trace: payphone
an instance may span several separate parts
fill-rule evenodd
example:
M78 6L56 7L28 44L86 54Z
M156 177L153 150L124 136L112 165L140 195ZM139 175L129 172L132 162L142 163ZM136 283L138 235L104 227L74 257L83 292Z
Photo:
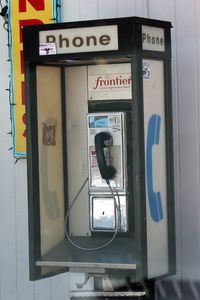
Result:
M27 140L30 246L30 278L33 280L61 272L72 271L85 273L87 279L92 275L95 279L95 289L86 296L124 297L142 297L147 294L146 285L157 278L168 276L175 272L175 256L173 182L172 111L170 62L171 58L170 41L170 23L166 22L133 17L126 18L32 26L23 28L24 45L27 125ZM112 286L106 288L99 282L107 278ZM78 295L85 296L82 288ZM135 285L140 286L139 290L134 290Z
M92 113L88 115L88 147L89 169L89 184L91 225L90 227L92 231L108 230L112 231L118 227L118 231L127 231L127 183L127 171L125 125L125 117L124 113L117 112L115 113ZM117 190L117 195L113 197L112 194L116 193Z

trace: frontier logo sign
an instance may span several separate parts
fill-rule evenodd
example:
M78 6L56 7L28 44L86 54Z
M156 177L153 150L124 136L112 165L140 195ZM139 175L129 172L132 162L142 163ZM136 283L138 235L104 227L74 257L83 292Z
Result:
M111 100L131 99L132 97L131 89L132 85L131 69L131 65L128 63L111 64L88 66L88 100Z
M56 49L56 54L79 53L86 52L105 51L118 50L118 29L116 25L111 25L107 26L87 27L82 28L64 29L56 30L40 31L39 36L39 41L41 45L45 43L50 44L55 43Z

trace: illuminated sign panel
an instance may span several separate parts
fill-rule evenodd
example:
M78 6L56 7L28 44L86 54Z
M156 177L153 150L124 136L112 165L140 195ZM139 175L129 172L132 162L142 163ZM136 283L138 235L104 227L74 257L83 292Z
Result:
M10 43L12 48L10 50L11 61L12 75L12 118L13 146L14 156L18 157L22 157L26 155L26 126L25 103L24 78L23 48L22 27L30 25L50 23L54 22L55 4L58 1L48 0L17 0L15 1L10 1L9 5L10 23L10 29L11 33L10 38Z
M163 28L150 26L143 25L142 28L142 36L143 50L158 51L164 52L165 50L165 43L164 30Z
M90 52L99 51L105 51L118 50L118 29L116 25L112 25L108 26L103 26L89 27L66 29L53 30L44 31L40 31L39 35L39 39L40 43L55 43L56 47L56 53L58 54Z

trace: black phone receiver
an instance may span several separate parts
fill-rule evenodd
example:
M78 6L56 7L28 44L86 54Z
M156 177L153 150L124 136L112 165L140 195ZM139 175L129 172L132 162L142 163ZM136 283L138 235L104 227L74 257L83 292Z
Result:
M99 169L101 175L103 179L108 180L113 178L116 173L116 169L112 166L108 166L106 163L105 155L104 152L105 142L110 140L113 137L107 132L101 132L97 134L96 133L94 140L95 144L96 156Z

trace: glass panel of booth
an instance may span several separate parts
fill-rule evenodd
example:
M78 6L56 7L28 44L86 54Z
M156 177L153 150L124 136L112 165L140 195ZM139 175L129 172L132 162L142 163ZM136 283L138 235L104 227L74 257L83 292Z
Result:
M145 140L146 188L146 205L147 223L148 275L150 278L162 275L169 271L168 250L168 223L167 198L166 157L166 128L165 99L164 64L163 60L145 59L143 61L143 80L144 102L144 116Z
M42 256L64 239L64 198L63 175L63 156L62 133L62 118L60 82L61 82L60 73L60 68L53 66L37 66L36 72L37 80L37 105L38 139L39 163L39 173L40 213L41 247L41 254Z

